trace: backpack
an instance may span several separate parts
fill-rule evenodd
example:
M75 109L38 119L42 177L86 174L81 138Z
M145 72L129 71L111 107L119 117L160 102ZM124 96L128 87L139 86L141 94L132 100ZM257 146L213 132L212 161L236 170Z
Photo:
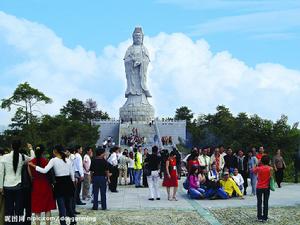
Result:
M31 177L28 171L28 164L26 163L24 163L21 170L21 187L24 189L31 189L32 184ZM25 161L25 157L23 153L22 156L22 160Z
M185 181L183 183L183 188L186 190L188 190L190 186L189 180L188 176Z

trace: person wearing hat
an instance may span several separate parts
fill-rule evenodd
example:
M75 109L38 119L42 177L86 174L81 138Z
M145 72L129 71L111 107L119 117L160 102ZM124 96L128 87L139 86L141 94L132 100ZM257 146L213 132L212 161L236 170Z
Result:
M235 192L239 197L243 198L243 194L241 192L239 188L233 179L229 177L229 172L224 172L222 181L221 179L220 182L220 184L226 194L227 195L222 195L222 198L227 199L227 198L231 198L234 192L235 190Z

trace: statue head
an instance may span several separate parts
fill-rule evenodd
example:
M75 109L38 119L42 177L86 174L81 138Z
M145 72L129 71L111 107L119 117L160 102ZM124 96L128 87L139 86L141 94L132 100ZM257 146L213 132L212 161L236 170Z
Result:
M141 45L143 44L143 40L144 34L143 36L142 28L140 27L136 27L132 35L133 39L133 44L136 45Z

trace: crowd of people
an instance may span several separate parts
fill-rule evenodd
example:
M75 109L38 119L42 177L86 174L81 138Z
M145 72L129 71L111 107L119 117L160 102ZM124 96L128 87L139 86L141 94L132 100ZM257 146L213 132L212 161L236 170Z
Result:
M188 175L186 180L183 185L191 199L227 199L233 197L240 197L242 200L246 194L247 196L248 178L250 179L251 189L251 195L256 196L257 198L257 217L259 221L264 221L268 220L268 202L270 194L270 185L272 174L275 173L275 178L278 188L281 188L281 184L283 180L284 169L287 167L281 154L281 150L279 148L271 161L269 156L265 151L263 147L259 147L258 153L255 148L245 154L244 150L238 150L235 154L231 148L226 149L222 146L221 146L211 151L212 148L205 148L201 149L193 148L190 154L183 160L186 164Z
M130 147L132 146L143 145L145 142L145 137L139 135L138 130L137 128L133 128L132 131L133 132L129 135L122 135L121 138L121 145L126 145Z
M53 147L52 156L46 157L46 151L42 144L34 147L27 143L27 150L23 150L21 140L14 140L11 145L12 150L6 154L0 149L1 156L0 161L0 184L1 200L0 205L5 205L0 213L1 221L5 220L5 224L31 224L33 213L37 225L41 223L42 213L47 225L50 224L51 211L57 208L59 213L60 224L65 225L67 217L71 224L76 224L77 205L85 205L87 201L92 201L93 205L92 210L98 210L100 201L102 210L107 210L107 204L106 197L107 185L112 194L118 192L118 185L133 185L137 188L145 187L149 189L149 201L160 200L160 179L163 179L162 186L166 188L168 201L177 201L178 181L181 175L181 161L185 162L188 173L183 185L191 199L226 199L236 196L242 199L247 195L248 177L251 181L251 195L257 195L258 219L262 221L268 220L268 201L270 193L270 182L271 176L274 171L277 184L280 189L286 165L279 149L275 155L270 166L270 158L261 146L257 152L254 148L246 154L241 150L234 153L231 148L226 149L222 146L214 149L208 148L199 149L194 147L190 154L182 160L179 151L175 148L170 152L164 149L159 150L157 146L153 146L150 154L148 149L136 144L127 150L114 145L105 145L97 148L87 147L84 152L82 146L66 147L59 145ZM101 198L99 202L99 191Z

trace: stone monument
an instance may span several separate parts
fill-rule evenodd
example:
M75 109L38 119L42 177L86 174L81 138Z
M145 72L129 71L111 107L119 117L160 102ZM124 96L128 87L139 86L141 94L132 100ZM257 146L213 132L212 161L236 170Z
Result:
M125 70L127 82L127 88L125 94L127 100L124 105L120 109L120 118L122 122L142 121L146 122L150 121L154 119L154 110L153 106L149 103L147 98L152 97L148 89L146 84L147 78L147 70L150 60L148 51L143 44L143 40L144 36L141 27L136 27L132 35L133 39L133 43L127 50L124 59Z

